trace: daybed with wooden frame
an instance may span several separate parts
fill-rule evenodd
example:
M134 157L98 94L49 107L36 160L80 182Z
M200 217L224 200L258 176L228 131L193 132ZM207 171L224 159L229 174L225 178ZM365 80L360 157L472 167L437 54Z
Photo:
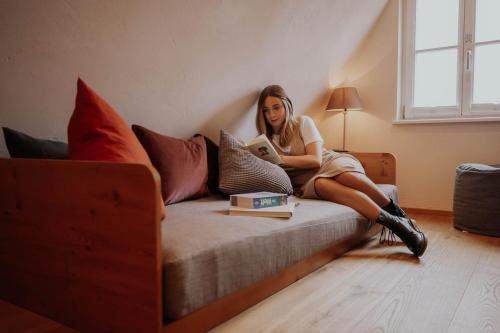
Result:
M0 163L0 298L81 331L88 332L201 332L216 326L329 262L377 233L380 228L374 226L362 237L345 240L296 263L252 285L232 293L172 322L165 323L163 318L161 224L170 219L168 206L165 220L161 222L157 200L160 190L159 175L142 165L101 162L12 159L1 158ZM361 160L368 176L377 184L395 184L395 157L388 153L351 153Z

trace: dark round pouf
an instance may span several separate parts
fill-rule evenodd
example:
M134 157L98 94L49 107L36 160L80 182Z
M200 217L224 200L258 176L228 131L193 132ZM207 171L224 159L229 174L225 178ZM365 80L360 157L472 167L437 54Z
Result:
M456 174L453 206L454 226L459 229L486 235L500 237L500 165L489 165L468 163L460 165L456 169Z

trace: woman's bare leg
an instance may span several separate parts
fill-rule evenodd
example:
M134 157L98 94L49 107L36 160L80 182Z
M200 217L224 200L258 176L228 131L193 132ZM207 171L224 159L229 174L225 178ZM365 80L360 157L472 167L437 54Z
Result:
M375 221L380 216L381 209L368 195L356 189L346 186L335 180L328 178L317 178L315 181L315 188L316 192L322 199L334 202L351 207L352 208L370 220Z
M321 198L348 206L354 209L372 221L376 221L386 227L401 239L415 256L420 256L425 252L427 245L427 238L423 233L415 229L411 220L405 218L394 216L382 210L379 205L372 200L368 195L358 190L342 184L334 179L326 178L319 178L315 180L315 189L317 193Z
M373 183L367 176L361 173L357 172L344 172L334 178L334 180L348 187L355 189L364 193L370 197L373 201L381 207L387 206L390 202L389 197L382 192L380 188Z

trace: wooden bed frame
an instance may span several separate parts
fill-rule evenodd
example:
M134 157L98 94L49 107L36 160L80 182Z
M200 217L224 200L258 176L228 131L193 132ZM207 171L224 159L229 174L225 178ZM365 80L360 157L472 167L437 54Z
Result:
M268 278L216 301L174 322L164 324L162 308L162 255L160 233L160 213L157 201L160 191L159 175L143 165L101 162L12 159L0 158L0 298L81 331L89 332L202 332L216 326L322 266L357 245L361 240L349 240L314 255ZM369 177L376 183L395 184L395 156L387 153L351 153L361 160ZM377 227L366 238L377 232Z

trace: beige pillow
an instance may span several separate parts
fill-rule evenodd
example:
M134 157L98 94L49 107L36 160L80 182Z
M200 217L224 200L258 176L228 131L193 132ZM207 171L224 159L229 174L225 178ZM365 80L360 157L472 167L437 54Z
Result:
M221 130L220 134L219 157L219 190L224 193L229 194L233 194L264 191L280 193L292 194L293 190L290 179L284 170L279 166L258 158L248 151L244 144L225 130Z

